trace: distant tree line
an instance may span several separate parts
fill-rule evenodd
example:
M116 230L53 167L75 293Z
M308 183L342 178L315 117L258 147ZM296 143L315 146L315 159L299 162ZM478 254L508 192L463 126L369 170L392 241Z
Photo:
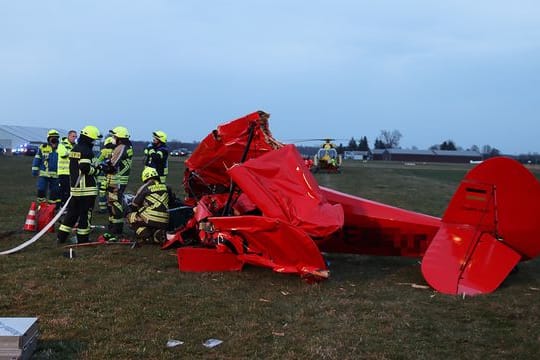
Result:
M380 135L374 140L373 149L399 149L402 136L400 130L381 130ZM347 145L339 144L336 149L341 155L345 151L371 151L367 136L361 136L358 141L352 136ZM496 148L489 145L483 145L481 148L475 144L465 150L474 151L481 153L484 159L502 155L501 152ZM433 145L428 148L431 150L448 150L452 151L459 150L464 150L462 147L456 145L453 140L444 140L442 143ZM170 140L167 144L170 150L181 148L186 148L192 152L198 146L199 142L186 143L178 140ZM517 160L523 163L540 164L540 154L536 153L531 153L527 154L521 154L516 157ZM299 153L312 156L317 152L320 146L307 146L297 145ZM134 150L136 154L142 154L149 142L141 141L133 141Z
M398 130L381 130L380 135L374 140L373 149L399 149L402 136L401 132ZM342 153L345 151L370 151L371 149L369 145L367 137L363 135L358 142L353 136L345 147L342 143L338 147L338 152ZM481 153L484 159L501 155L500 151L496 148L489 145L484 145L481 149L476 145L472 145L470 148L464 149L470 151L475 151ZM465 150L461 147L457 146L453 140L444 140L442 143L433 145L428 149L433 150L450 150L448 151Z

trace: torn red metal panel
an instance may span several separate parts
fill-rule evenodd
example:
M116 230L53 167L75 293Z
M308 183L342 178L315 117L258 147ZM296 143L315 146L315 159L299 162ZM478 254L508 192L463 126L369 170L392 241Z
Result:
M277 219L273 219L262 216L232 216L228 217L218 217L208 218L213 227L213 231L217 238L217 242L230 241L232 246L232 251L237 252L238 260L255 265L267 267L277 272L290 273L296 273L303 277L327 278L328 274L326 264L320 252L312 240L304 231L299 228Z
M246 154L245 160L259 156L282 146L283 145L273 138L268 125L269 115L261 111L257 111L219 126L202 140L200 144L186 161L186 172L184 176L184 186L189 196L196 199L205 194L228 192L230 184L230 178L226 171L226 169L241 161L249 142L249 150Z
M311 172L307 169L300 155L294 145L288 145L282 148L230 168L228 172L233 180L261 211L264 216L281 220L293 226L297 226L313 238L324 238L341 229L343 225L343 210L339 204L331 204L327 202Z
M184 269L205 269L204 261L190 261L188 257L200 258L202 254L214 251L208 270L231 267L235 269L235 264L229 263L230 257L217 255L228 250L235 254L239 262L267 267L277 272L297 274L312 281L326 278L328 274L327 268L320 252L310 236L317 238L329 236L340 229L343 223L343 212L340 206L329 204L321 193L313 176L305 167L302 159L292 144L264 154L240 164L232 165L228 172L234 183L243 194L234 198L233 208L240 214L244 211L253 211L254 207L262 214L258 216L245 216L212 217L211 214L220 215L229 194L202 195L196 207L195 217L202 226L199 236L201 243L211 247L212 243L216 248L198 252L178 252L180 266Z

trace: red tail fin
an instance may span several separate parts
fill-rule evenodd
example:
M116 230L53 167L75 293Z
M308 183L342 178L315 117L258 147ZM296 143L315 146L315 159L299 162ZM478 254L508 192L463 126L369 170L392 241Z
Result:
M495 290L519 261L540 255L540 184L530 172L516 161L506 158L493 158L482 163L470 171L460 185L442 219L441 227L431 243L422 261L422 271L428 283L437 290L449 294L469 294L488 293Z

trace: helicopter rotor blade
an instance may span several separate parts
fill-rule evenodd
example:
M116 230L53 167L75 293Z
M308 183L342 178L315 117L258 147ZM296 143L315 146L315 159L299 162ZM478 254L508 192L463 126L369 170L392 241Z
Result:
M308 138L306 139L295 139L285 140L285 142L290 143L300 143L305 142L322 141L326 142L337 141L344 141L347 139L331 138Z

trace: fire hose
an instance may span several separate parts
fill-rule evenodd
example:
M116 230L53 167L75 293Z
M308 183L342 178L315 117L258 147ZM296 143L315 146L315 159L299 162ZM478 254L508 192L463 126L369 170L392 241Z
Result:
M63 207L59 210L55 217L30 239L19 245L11 249L0 252L0 255L6 255L14 253L20 250L25 248L40 239L56 222L62 215L67 207L73 195L70 195Z

